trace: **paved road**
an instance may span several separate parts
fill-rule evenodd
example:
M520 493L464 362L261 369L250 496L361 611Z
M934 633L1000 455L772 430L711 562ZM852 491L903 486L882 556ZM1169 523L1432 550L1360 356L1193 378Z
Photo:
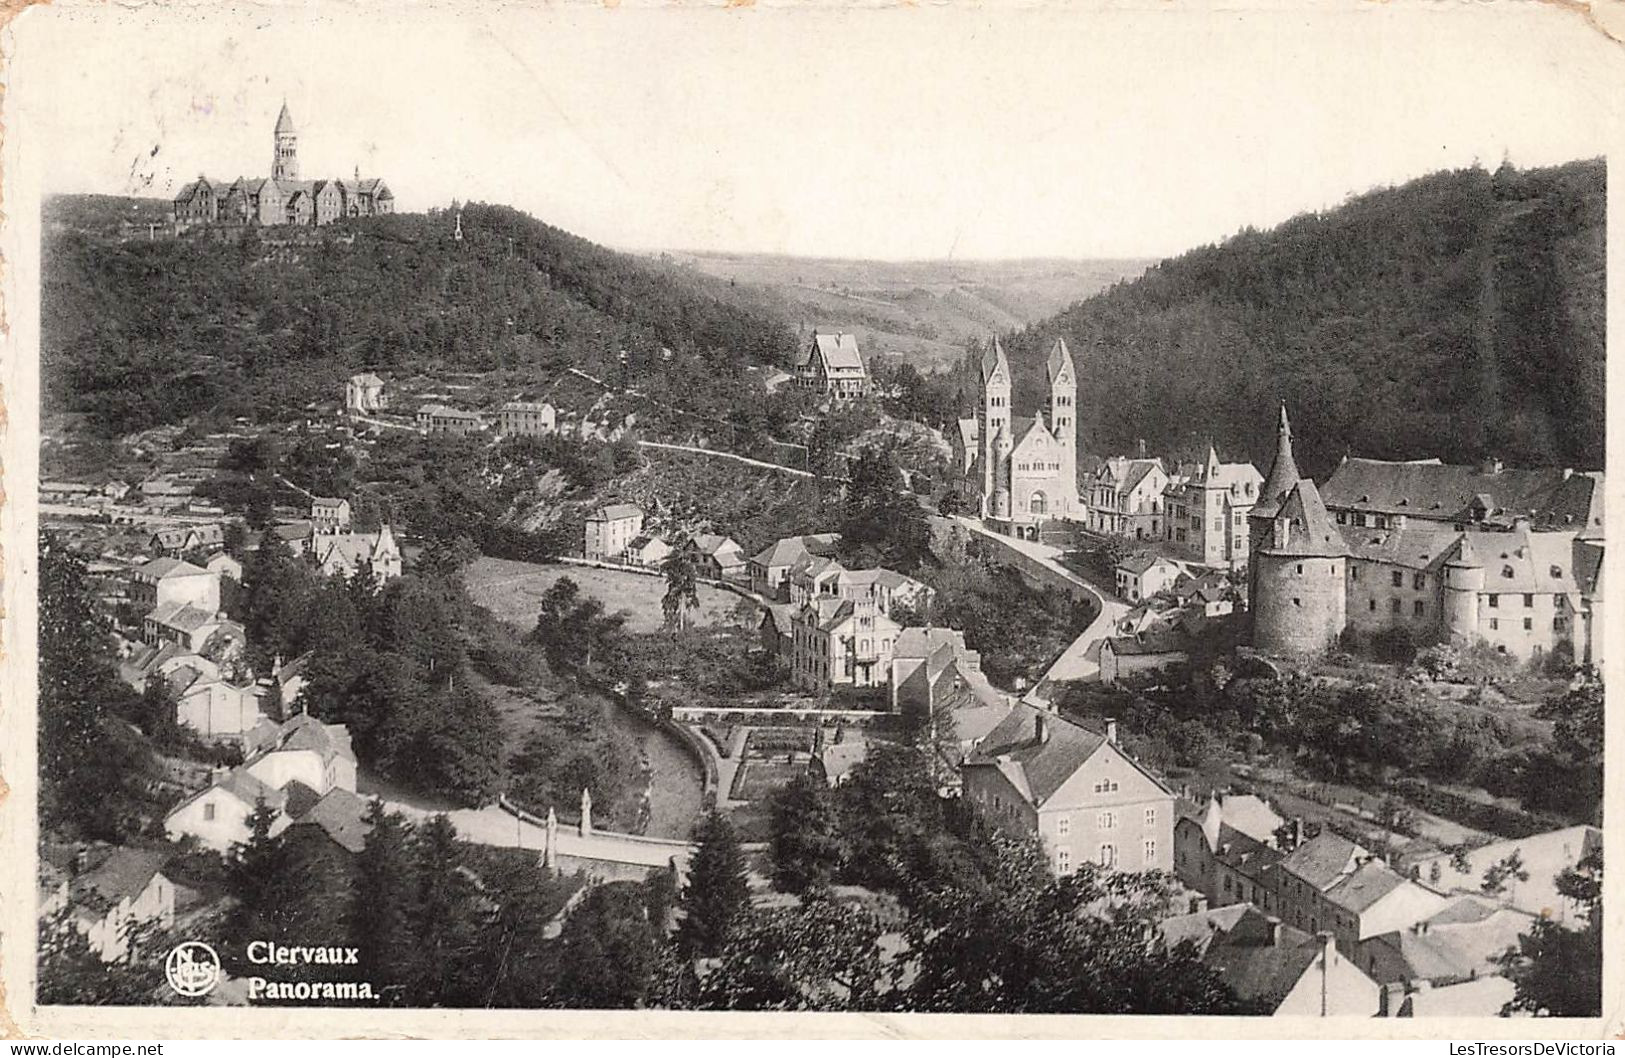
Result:
M1099 645L1129 608L1125 603L1104 593L1060 562L1061 549L1040 542L1019 539L989 530L976 519L961 515L954 518L959 525L992 541L1033 558L1094 598L1098 607L1097 616L1042 675L1028 696L1028 700L1043 700L1043 689L1046 684L1062 681L1095 680L1099 675Z

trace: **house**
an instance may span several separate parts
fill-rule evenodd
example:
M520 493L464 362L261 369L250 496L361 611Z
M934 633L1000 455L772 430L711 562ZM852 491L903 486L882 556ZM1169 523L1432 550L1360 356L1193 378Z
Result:
M1002 344L995 335L987 344L980 362L979 395L976 418L958 420L951 441L955 466L960 470L959 495L966 507L1002 531L1036 541L1041 526L1054 518L1084 520L1084 506L1077 487L1076 369L1064 340L1055 339L1046 361L1046 402L1037 415L1013 415L1013 375Z
M893 601L911 607L922 609L930 603L931 590L920 581L884 568L851 571L832 557L810 556L807 563L793 566L787 582L791 604L801 606L818 599L864 599L872 602L890 617Z
M192 682L177 694L176 718L178 723L190 729L206 740L240 739L259 725L266 717L265 707L270 689L257 684L237 685L224 679L203 677Z
M503 436L539 436L554 433L557 423L557 411L551 403L541 402L511 401L501 406L498 413L498 431Z
M280 722L303 710L297 707L300 695L307 683L309 664L314 656L314 652L307 652L285 663L281 657L275 658L270 681L274 689L277 715L272 718Z
M765 606L759 629L762 647L785 662L786 666L792 665L794 637L794 621L797 607L786 603L769 603Z
M143 638L146 643L170 642L194 653L204 653L206 644L218 635L240 643L246 641L246 634L241 624L230 620L223 611L210 611L185 602L162 603L143 618Z
M220 677L220 669L218 663L175 643L161 641L136 647L118 663L120 678L138 691L145 688L148 678L155 675L166 678L182 667L190 671L189 679Z
M900 705L900 690L914 674L946 648L949 659L959 662L962 671L981 673L980 653L967 647L962 633L950 627L921 627L906 627L900 630L893 647L888 681L891 689L891 708L896 711Z
M627 545L623 558L629 564L651 567L659 567L674 550L663 540L656 536L643 534L636 537Z
M1087 493L1086 525L1090 530L1104 534L1146 540L1161 540L1165 534L1165 494L1171 480L1159 458L1142 458L1112 457L1102 460L1091 479Z
M838 686L882 687L888 680L893 645L901 629L873 601L828 598L811 601L794 611L792 619L790 666L792 683L806 690L825 693Z
M189 552L196 551L216 550L224 546L224 525L219 523L207 523L167 527L157 530L149 540L149 550L157 555L178 558Z
M897 679L897 657L893 657L892 707L906 716L925 720L930 727L932 744L938 746L945 765L955 771L967 752L974 748L1008 716L1013 708L1013 698L995 689L981 672L973 652L956 653L954 645L943 643L930 657L908 669L905 677ZM937 725L945 721L952 724L951 739ZM921 629L905 629L903 636Z
M696 533L684 544L698 554L704 574L716 579L737 578L746 571L747 559L740 545L730 537L711 533Z
M72 924L84 935L91 950L107 963L119 960L128 955L131 931L143 925L166 931L175 923L175 883L162 873L168 854L154 850L119 847L76 853L75 864L65 881L66 893L51 902L50 911L59 901L68 908Z
M868 391L870 379L854 334L846 333L823 333L815 330L795 366L796 384L801 388L844 400L863 396Z
M387 522L375 533L330 533L315 538L313 544L315 559L323 573L330 576L350 577L363 568L368 568L379 585L402 575L402 552Z
M1259 798L1251 796L1214 796L1194 814L1182 815L1174 829L1174 871L1183 884L1203 894L1211 908L1247 903L1273 915L1279 913L1277 869L1285 854L1277 847L1276 832L1287 823Z
M182 507L195 495L196 485L190 482L181 481L169 476L158 476L141 482L139 488L144 500L152 506L167 508Z
M1340 949L1348 956L1357 955L1360 943L1370 937L1409 926L1432 916L1447 904L1446 897L1403 876L1354 842L1330 831L1325 831L1292 849L1278 864L1277 885L1280 916L1295 927L1317 933L1325 930L1334 934Z
M388 401L384 380L374 373L364 372L350 377L346 382L345 395L345 405L347 412L353 415L364 415L376 413L387 409Z
M833 558L839 545L839 533L821 533L781 538L751 557L748 564L751 590L762 596L784 602L790 601L788 582L793 571L800 565L810 564L813 558Z
M311 501L310 519L315 533L320 534L346 532L350 530L352 516L350 503L347 499L327 497L313 497Z
M486 427L483 419L476 413L454 408L444 405L431 403L419 407L416 413L416 423L420 431L426 434L442 434L465 435L482 431Z
M1200 955L1201 961L1240 998L1274 1016L1371 1017L1378 1011L1379 986L1350 959L1339 952L1330 933L1309 934L1247 904L1236 905L1167 919L1160 925L1166 946L1191 945Z
M1197 466L1189 478L1169 483L1164 495L1165 537L1180 553L1205 566L1228 569L1245 566L1249 552L1248 517L1258 497L1263 477L1251 462L1222 463L1211 444L1206 462Z
M302 557L311 551L315 530L314 523L308 520L297 520L273 526L266 530L266 537L280 542L296 557Z
M1463 854L1468 871L1464 874L1454 869L1451 854L1441 852L1423 857L1399 859L1398 863L1411 877L1434 888L1477 894L1489 869L1516 854L1529 877L1524 881L1512 876L1505 880L1505 890L1496 899L1500 903L1533 915L1547 916L1561 922L1571 919L1581 910L1556 890L1556 879L1563 871L1576 866L1585 856L1602 845L1602 833L1597 827L1580 825L1514 839L1502 840L1468 850Z
M204 568L222 578L241 583L243 572L242 563L230 554L223 551L211 556L206 563Z
M1585 473L1566 468L1510 468L1491 458L1478 465L1449 465L1437 459L1394 461L1345 457L1321 488L1322 499L1339 523L1365 528L1390 528L1396 520L1430 522L1446 528L1512 528L1520 518L1528 520L1535 531L1564 530L1600 539L1604 531L1603 477L1600 472Z
M1161 671L1189 660L1190 638L1178 629L1167 627L1129 635L1108 637L1102 642L1099 655L1099 681L1104 684L1111 684L1134 674Z
M583 554L588 560L617 561L622 558L627 548L642 532L645 514L642 508L630 503L612 503L597 508L585 520Z
M857 687L882 687L886 682L893 643L900 629L873 602L822 598L791 609L790 670L793 684L807 690L826 692L841 684Z
M195 838L201 846L223 853L229 851L234 844L245 843L252 837L249 818L261 801L279 814L270 828L273 836L286 827L288 820L282 812L287 794L279 787L274 787L251 775L246 764L229 770L220 769L209 786L185 799L165 816L165 831L171 840L179 841L188 836Z
M351 790L336 786L305 809L293 814L285 835L290 840L306 837L314 837L348 857L360 855L372 826L367 821L368 803Z
M356 761L348 730L343 724L325 724L306 713L298 713L278 725L266 720L248 736L253 753L242 766L248 774L269 786L281 789L295 780L322 796L337 786L353 791L356 785Z
M1501 905L1487 898L1463 895L1429 918L1405 928L1371 937L1361 943L1357 958L1364 971L1384 989L1388 1016L1424 1016L1448 1006L1481 1016L1496 1016L1515 991L1512 982L1503 976L1497 957L1519 944L1519 937L1531 931L1537 916Z
M1117 595L1132 602L1137 602L1153 597L1172 587L1179 577L1185 575L1185 569L1178 563L1162 556L1150 553L1139 553L1128 557L1119 562L1114 570Z
M129 593L131 604L139 611L148 611L160 605L174 603L188 603L211 613L219 610L221 601L220 577L217 573L174 558L155 558L132 571Z
M1048 852L1053 871L1065 876L1086 860L1125 871L1167 870L1173 862L1174 795L1161 780L1122 751L1118 744L1116 720L1107 720L1102 734L1022 701L981 741L960 766L963 796L974 801L992 825L1017 834L1038 834Z

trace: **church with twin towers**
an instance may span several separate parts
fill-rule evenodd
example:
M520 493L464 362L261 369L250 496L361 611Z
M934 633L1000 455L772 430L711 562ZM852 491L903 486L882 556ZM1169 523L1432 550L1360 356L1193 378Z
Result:
M1041 414L1029 417L1013 415L1011 367L999 339L994 335L981 358L976 417L959 419L952 444L962 479L960 495L966 509L1010 534L1037 540L1041 525L1053 519L1082 519L1085 510L1077 488L1077 372L1065 341L1057 337L1046 359L1047 403Z

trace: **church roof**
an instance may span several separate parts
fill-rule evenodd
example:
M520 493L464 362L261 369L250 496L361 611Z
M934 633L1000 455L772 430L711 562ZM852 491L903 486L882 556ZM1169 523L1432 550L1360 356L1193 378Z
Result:
M1002 364L1007 378L1010 373L1007 357L998 337L995 333L991 338L985 350L981 360L981 379L983 383L987 382Z
M1063 369L1071 369L1071 375L1075 379L1076 373L1069 350L1063 338L1057 337L1051 347L1046 365L1048 379L1053 383Z
M296 130L285 100L280 110L276 123L274 131L276 135L293 134Z

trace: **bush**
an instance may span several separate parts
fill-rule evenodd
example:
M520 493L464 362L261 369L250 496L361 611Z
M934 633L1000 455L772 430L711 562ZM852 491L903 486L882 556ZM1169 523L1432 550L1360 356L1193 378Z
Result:
M1409 664L1417 655L1417 645L1415 636L1408 628L1396 627L1383 630L1372 637L1372 651L1378 659L1386 662L1398 664Z

